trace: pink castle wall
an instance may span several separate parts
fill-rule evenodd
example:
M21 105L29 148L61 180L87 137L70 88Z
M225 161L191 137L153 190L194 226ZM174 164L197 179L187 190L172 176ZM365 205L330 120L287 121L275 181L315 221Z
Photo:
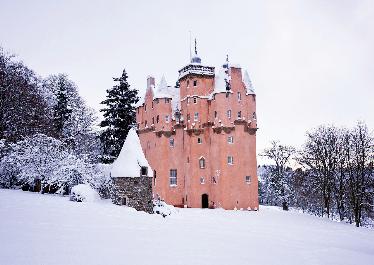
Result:
M246 95L246 89L242 81L241 68L230 67L231 82L231 93L218 93L210 100L209 95L214 91L214 77L206 75L196 75L190 74L180 79L180 86L181 112L184 119L181 123L171 119L172 114L171 99L153 99L153 93L151 85L154 85L154 79L149 79L144 104L137 109L137 115L138 131L144 153L156 175L153 184L153 194L159 196L171 205L202 208L202 194L208 194L209 207L221 207L225 209L258 209L258 186L256 152L256 137L257 123L253 116L256 110L256 100L255 95ZM177 169L177 185L169 185L170 169ZM205 157L205 168L199 168L199 157ZM233 156L233 165L229 165L227 159L228 155ZM194 121L194 112L199 112L198 121ZM174 138L174 147L170 147L169 139ZM228 136L233 136L233 144L228 143ZM246 183L245 176L251 176L250 184ZM227 118L227 110L231 110L231 118ZM204 185L199 181L202 176L205 180ZM193 86L193 80L197 80L197 87ZM241 92L241 100L238 99L238 92ZM196 105L192 100L196 96ZM198 143L198 138L202 139L202 143ZM169 115L169 122L164 118ZM213 117L217 110L217 118ZM237 117L241 110L241 118ZM190 121L186 120L189 113ZM159 122L155 119L159 115Z

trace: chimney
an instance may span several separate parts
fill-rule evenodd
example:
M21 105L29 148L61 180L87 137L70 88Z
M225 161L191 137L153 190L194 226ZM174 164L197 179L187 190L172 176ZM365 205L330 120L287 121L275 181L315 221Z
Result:
M147 79L147 89L151 88L152 85L154 88L155 84L155 78L151 76L148 76Z

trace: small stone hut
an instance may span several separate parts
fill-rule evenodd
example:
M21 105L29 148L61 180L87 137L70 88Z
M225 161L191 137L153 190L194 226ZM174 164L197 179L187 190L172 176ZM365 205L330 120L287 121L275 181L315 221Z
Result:
M112 165L110 173L113 184L113 190L111 197L113 203L119 205L124 205L135 208L136 210L151 213L153 212L152 193L152 184L153 172L147 160L146 159L141 147L140 141L134 128L130 130L119 155Z

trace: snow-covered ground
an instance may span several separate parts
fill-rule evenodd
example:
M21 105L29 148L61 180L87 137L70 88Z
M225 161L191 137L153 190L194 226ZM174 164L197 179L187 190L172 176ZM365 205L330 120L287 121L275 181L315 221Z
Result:
M216 264L279 264L283 265L298 264L306 265L311 264L374 264L374 231L295 212L284 212L272 207L262 207L258 212L199 209L181 209L171 217L163 218L159 215L151 215L128 208L112 205L108 200L95 203L79 203L70 201L65 197L10 190L0 190L0 264L10 265L15 264L78 264L82 265L101 264Z

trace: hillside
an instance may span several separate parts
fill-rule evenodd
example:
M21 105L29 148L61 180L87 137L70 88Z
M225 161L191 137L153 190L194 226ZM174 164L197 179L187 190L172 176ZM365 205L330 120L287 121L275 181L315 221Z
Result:
M295 212L284 212L272 207L263 207L257 212L198 209L181 209L171 217L165 218L136 211L132 209L113 205L108 200L97 203L78 203L69 201L67 197L39 194L27 192L0 189L0 264L88 264L240 264L371 264L374 259L374 231Z

